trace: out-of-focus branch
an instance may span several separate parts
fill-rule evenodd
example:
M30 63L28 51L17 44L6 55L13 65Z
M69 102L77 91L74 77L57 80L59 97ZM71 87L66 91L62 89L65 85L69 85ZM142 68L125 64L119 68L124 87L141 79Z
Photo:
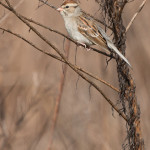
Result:
M8 0L5 0L9 7L10 7L10 11L11 11L22 21L35 33L46 43L51 47L61 56L65 63L69 65L70 67L71 68L78 74L86 81L90 84L98 91L99 91L106 101L118 112L120 116L121 116L128 122L127 118L126 117L112 102L103 92L94 82L89 79L83 74L75 67L67 60L61 51L57 48L49 41L43 36L32 26L25 20L20 16L20 14L15 11L12 6L9 2ZM2 3L1 1L0 4Z
M3 134L3 135L7 137L8 135L8 131L6 130L5 123L4 123L2 118L2 114L5 114L4 105L6 99L10 94L16 86L18 82L18 78L10 88L6 94L0 99L0 115L1 113L0 120L0 127Z
M52 120L52 125L50 131L50 139L49 146L48 150L51 150L52 146L53 138L55 136L53 136L55 128L57 121L58 116L60 107L60 103L62 96L65 82L67 70L68 65L65 63L64 65L63 72L61 76L60 85L59 93L57 98L55 104L54 112ZM68 60L70 47L70 42L68 39L66 43L67 44L65 48L65 53L66 51L65 55L66 53L66 57Z
M146 2L146 0L144 0L139 7L139 8L130 21L126 28L126 32L127 32L133 23L138 14L140 13L144 6Z

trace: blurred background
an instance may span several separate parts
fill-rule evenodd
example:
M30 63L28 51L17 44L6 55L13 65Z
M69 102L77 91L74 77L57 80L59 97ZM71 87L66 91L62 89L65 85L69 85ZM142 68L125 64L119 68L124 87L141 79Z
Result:
M60 91L60 83L64 65L60 62L39 52L23 41L5 32L0 31L0 120L0 150L48 150L50 143L50 132L52 125L52 121L54 110L56 100ZM125 143L126 135L126 123L110 106L104 99L95 89L91 88L89 93L89 85L72 70L68 68L57 121L53 137L52 150L59 150L118 150L122 149L122 144ZM130 71L136 83L136 94L141 110L141 124L143 137L145 141L145 147L147 150L150 146L150 131L149 127L150 121L150 113L149 109L150 103L149 99L150 95L150 51L149 47L150 41L150 22L149 18L150 10L150 1L147 1L146 5L136 19L127 33L127 45L126 56L134 68ZM38 30L52 42L52 43L64 53L63 42L65 47L70 43L70 49L69 60L75 64L75 54L77 55L76 64L81 67L98 76L118 88L118 80L116 70L116 64L113 59L106 68L106 57L92 51L87 51L83 48L78 47L77 54L76 54L76 47L73 43L69 42L62 37L56 34L35 26ZM43 24L59 31L67 35L62 18L58 12L45 5L38 8L39 3L38 0L33 1L29 0L25 0L21 2L17 0L10 1L14 6L18 5L16 9L18 12ZM41 48L49 52L56 53L52 49L39 38L24 24L11 13L0 5L0 26L13 31L22 35L34 43ZM83 10L102 19L101 11L95 1L91 0L80 0L80 5ZM125 27L137 10L142 1L138 0L127 4L123 14ZM115 104L119 99L118 94L98 81L97 83L106 94ZM48 2L57 7L61 6L62 0L52 0ZM8 16L2 21L3 15Z

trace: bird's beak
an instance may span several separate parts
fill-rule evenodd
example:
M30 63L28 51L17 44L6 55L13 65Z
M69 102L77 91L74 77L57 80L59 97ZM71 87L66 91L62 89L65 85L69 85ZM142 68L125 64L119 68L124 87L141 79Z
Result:
M60 12L63 11L63 7L62 9L61 7L56 10Z

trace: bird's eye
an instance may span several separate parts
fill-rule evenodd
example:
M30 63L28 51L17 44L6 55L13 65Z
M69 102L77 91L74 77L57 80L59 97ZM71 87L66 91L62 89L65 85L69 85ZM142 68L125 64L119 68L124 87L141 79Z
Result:
M69 6L64 7L67 8L69 8Z

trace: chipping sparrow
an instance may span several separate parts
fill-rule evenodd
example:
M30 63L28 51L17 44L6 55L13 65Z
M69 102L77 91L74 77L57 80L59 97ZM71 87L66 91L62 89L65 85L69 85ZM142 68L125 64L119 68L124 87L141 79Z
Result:
M63 18L65 23L66 28L70 36L75 40L81 44L86 46L87 45L93 45L95 44L101 46L102 49L108 50L112 50L116 53L131 67L130 63L129 62L119 51L108 36L106 34L102 28L95 23L93 19L84 13L83 13L78 4L78 3L73 0L65 0L61 6L61 7L57 9L59 11Z

